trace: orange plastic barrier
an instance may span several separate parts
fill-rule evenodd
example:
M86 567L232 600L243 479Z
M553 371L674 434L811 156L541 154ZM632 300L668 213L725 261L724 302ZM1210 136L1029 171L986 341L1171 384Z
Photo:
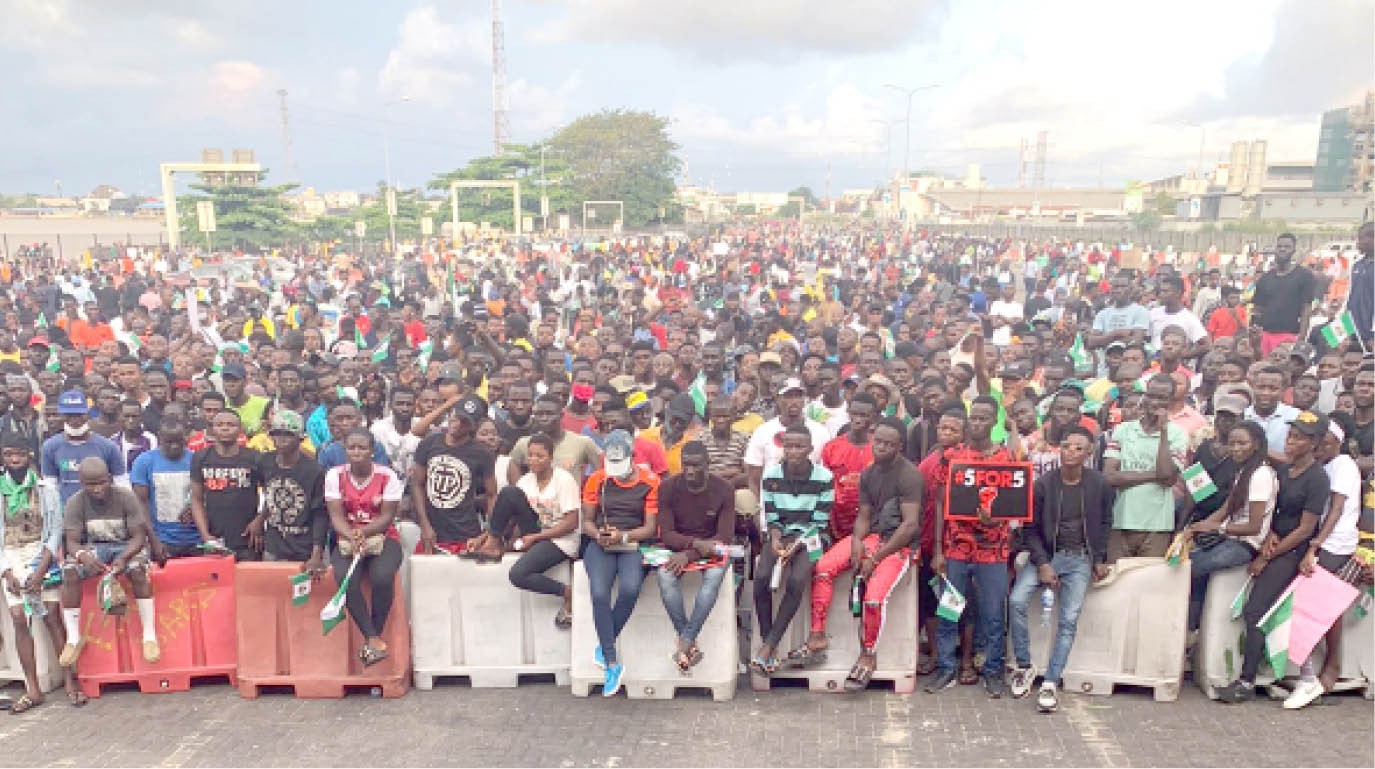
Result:
M83 583L81 628L86 643L77 665L77 677L83 691L90 697L99 697L103 684L135 682L143 693L187 691L194 677L226 676L232 686L236 682L236 651L232 634L235 612L235 565L233 557L203 556L169 560L165 568L154 566L150 569L158 640L162 652L158 663L147 663L142 656L142 627L130 584L122 579L130 600L125 615L106 615L100 610L96 594L99 578L88 579Z
M300 572L299 563L283 562L243 563L236 566L237 601L236 634L239 661L238 686L241 697L256 698L262 686L291 686L298 698L342 698L349 687L377 687L385 698L401 697L409 690L411 679L411 645L409 628L399 572L396 578L396 596L383 633L390 657L368 668L357 657L364 640L348 616L326 636L322 634L320 612L338 588L331 573L314 584L308 601L304 605L292 606L290 577ZM365 595L371 594L365 583Z

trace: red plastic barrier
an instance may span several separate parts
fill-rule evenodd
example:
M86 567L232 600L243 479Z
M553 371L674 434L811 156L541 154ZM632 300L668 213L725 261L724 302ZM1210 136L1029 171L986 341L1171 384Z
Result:
M227 676L232 686L235 682L237 662L233 633L235 610L235 563L232 557L204 556L169 560L166 567L153 566L150 571L161 657L157 663L147 663L142 656L142 626L129 580L121 578L130 600L125 615L106 615L100 610L96 595L99 578L90 578L83 583L81 627L86 643L77 665L78 682L89 697L98 697L104 684L135 682L143 693L187 691L194 677Z
M315 583L307 604L292 606L290 577L300 572L299 563L239 563L236 568L237 600L238 689L243 698L257 698L261 686L292 686L298 698L343 698L347 687L378 687L387 698L401 697L409 690L411 679L411 648L409 628L399 573L396 578L395 597L384 634L390 657L368 668L357 657L364 640L348 616L326 636L322 634L320 612L338 588L332 574ZM365 595L371 594L365 580Z

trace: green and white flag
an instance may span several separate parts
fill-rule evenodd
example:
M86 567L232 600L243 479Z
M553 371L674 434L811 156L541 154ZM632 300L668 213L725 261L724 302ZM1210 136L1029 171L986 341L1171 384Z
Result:
M1200 463L1196 463L1182 470L1181 475L1188 491L1196 503L1214 495L1218 490L1211 477Z
M366 348L366 344L365 339L361 331L355 323L355 343L360 351Z
M804 533L801 539L803 546L806 548L809 560L814 564L823 556L824 550L818 526L813 525Z
M54 351L50 353L48 360L45 367L47 371L56 372L60 371L60 359L54 348Z
M949 581L946 577L938 575L930 579L931 588L940 592L940 598L936 612L937 616L951 622L957 622L966 605L966 599Z
M1357 619L1363 619L1369 614L1373 604L1375 604L1375 587L1370 586L1366 586L1358 599L1353 605L1353 611Z
M291 585L292 601L292 605L297 606L303 605L307 603L311 594L312 584L313 580L308 572L303 572L289 577Z
M1236 620L1241 617L1252 586L1253 578L1248 575L1247 579L1240 590L1232 601L1230 614L1231 620Z
M391 339L389 335L371 354L371 361L375 363L380 363L386 360L388 356Z
M346 594L353 575L362 555L361 551L356 551L349 568L337 591L321 611L322 635L326 635L338 624L344 619Z
M1357 331L1354 320L1348 309L1330 323L1321 329L1322 336L1329 346L1334 348L1347 338L1356 334Z
M1291 585L1256 625L1264 635L1267 658L1277 677L1283 677L1288 665L1288 654L1292 614L1293 616L1295 586Z
M428 368L433 352L434 342L427 339L418 345L419 352L416 361L422 373L427 373Z
M643 544L639 548L642 558L643 565L650 567L656 567L661 566L668 562L673 553L668 549L654 545Z
M1093 364L1093 355L1084 348L1082 334L1077 334L1073 344L1067 351L1076 372Z
M44 313L40 312L37 318L36 323L36 328L48 328L49 324Z
M705 375L702 371L697 376L692 382L689 388L688 392L693 401L695 409L699 417L704 417L706 413L706 397L704 389L705 381Z

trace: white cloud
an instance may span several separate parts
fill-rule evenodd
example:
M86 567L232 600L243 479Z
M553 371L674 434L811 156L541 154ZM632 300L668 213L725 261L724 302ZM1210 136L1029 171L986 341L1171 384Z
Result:
M359 71L354 67L348 66L337 70L335 77L335 103L347 107L356 105L358 101L358 93L360 81Z
M886 150L888 128L879 120L885 117L883 102L864 94L856 85L845 83L836 86L827 93L822 104L788 103L768 113L742 121L734 121L703 105L687 104L672 110L672 135L679 140L730 144L782 154L801 155L869 154Z
M521 79L508 82L508 108L515 140L522 141L544 137L571 120L570 102L582 83L581 75L575 71L554 89Z
M450 106L458 101L459 92L476 82L473 73L489 55L490 33L483 23L476 21L453 25L442 20L437 8L426 5L409 12L400 24L398 42L391 50L384 65L378 74L378 89L389 98L407 98L434 106Z

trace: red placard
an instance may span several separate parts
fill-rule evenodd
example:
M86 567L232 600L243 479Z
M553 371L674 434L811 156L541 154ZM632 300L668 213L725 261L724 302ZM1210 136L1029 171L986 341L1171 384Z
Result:
M979 520L979 507L987 507L995 521L1033 521L1032 486L1034 478L1031 462L968 460L951 462L946 490L944 513L945 520Z

